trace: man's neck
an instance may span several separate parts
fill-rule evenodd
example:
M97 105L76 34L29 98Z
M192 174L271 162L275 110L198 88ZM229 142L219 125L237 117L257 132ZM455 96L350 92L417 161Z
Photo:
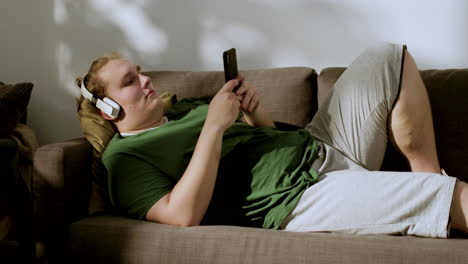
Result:
M147 130L153 128L158 127L164 124L165 124L166 119L163 115L160 119L156 120L153 121L143 125L137 126L133 128L128 128L123 124L116 124L117 127L120 133L127 133L136 134Z

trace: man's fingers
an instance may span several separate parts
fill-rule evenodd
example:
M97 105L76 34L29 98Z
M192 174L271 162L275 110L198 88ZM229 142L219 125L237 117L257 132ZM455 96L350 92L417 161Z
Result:
M237 89L235 93L238 95L243 95L248 89L248 88L245 83L241 83L239 88Z
M236 77L236 79L240 82L244 81L245 79L244 75L242 74L238 74Z
M233 100L241 102L243 98L243 96L240 96L236 95L233 93L234 94L229 94L228 98L235 99Z
M259 98L257 93L251 100L251 103L250 103L248 111L251 112L255 110L257 107Z
M238 74L235 79L238 80L239 84L238 83L239 88L236 90L236 94L239 95L243 94L244 93L246 89L245 84L245 79L243 75L242 74Z
M238 85L239 85L239 81L237 79L233 79L229 81L223 86L222 90L230 92L232 92L234 88Z
M247 110L252 98L254 94L252 91L253 90L248 90L246 94L244 95L244 99L242 101L242 106L244 110Z

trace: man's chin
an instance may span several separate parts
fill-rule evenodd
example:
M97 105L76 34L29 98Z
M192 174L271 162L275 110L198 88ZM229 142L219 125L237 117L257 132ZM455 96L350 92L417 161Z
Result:
M155 102L156 105L155 106L153 110L154 113L156 114L160 114L161 116L165 114L165 112L169 109L170 105L166 105L162 100L163 99L157 98Z

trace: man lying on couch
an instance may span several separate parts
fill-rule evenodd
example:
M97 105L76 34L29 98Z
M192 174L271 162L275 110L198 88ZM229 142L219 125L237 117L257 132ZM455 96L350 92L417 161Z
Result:
M226 83L212 99L185 99L174 104L166 113L149 77L142 75L138 66L113 54L95 60L85 78L77 78L77 83L85 97L93 101L105 119L112 121L118 131L103 154L102 160L108 172L110 199L114 206L125 215L171 225L190 226L205 224L227 224L306 232L342 232L360 234L399 234L446 238L451 228L468 233L468 184L441 173L436 151L431 111L426 90L413 59L404 46L385 43L367 48L348 68L336 83L328 98L305 129L284 131L277 128L266 110L261 107L259 93L241 76ZM378 172L382 163L388 138L408 160L412 172Z

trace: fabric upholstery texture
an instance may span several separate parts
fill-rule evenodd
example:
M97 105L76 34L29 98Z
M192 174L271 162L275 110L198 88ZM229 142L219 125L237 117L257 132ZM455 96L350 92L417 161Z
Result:
M441 167L450 175L458 178L468 183L468 157L467 153L468 147L468 139L467 135L468 127L468 69L428 70L420 72L427 88L431 104L435 133L438 156Z
M31 190L32 172L32 166L33 154L35 150L39 147L39 143L34 132L32 128L24 124L19 123L15 128L12 134L11 138L16 141L18 147L19 155L19 169L19 175L23 180L29 190Z
M240 71L244 75L247 81L251 83L259 92L262 99L261 103L265 109L271 113L273 120L303 127L310 121L313 114L316 110L316 100L315 96L316 90L316 73L313 69L304 67L293 67L289 68L283 68ZM214 96L224 84L224 73L220 71L206 72L196 72L165 71L161 72L150 72L146 73L152 78L156 91L169 91L177 95L178 98Z
M203 226L184 228L118 217L98 216L79 221L71 225L70 252L67 260L72 260L78 263L206 263L352 263L463 263L468 262L467 239L432 239L407 236L363 236L321 233L299 233L230 226Z
M34 220L34 235L39 243L61 243L57 238L63 235L67 223L72 222L87 216L87 210L90 191L90 167L92 155L92 146L83 138L58 143L48 144L37 149L33 158L33 170L32 189Z
M14 236L14 222L13 218L14 212L14 192L13 188L17 172L18 154L18 147L15 141L11 139L6 139L0 138L0 240L11 240Z
M318 86L318 88L319 86L317 98L318 96L318 105L319 109L322 103L327 97L334 84L336 81L346 69L347 68L341 67L330 67L328 68L324 68L320 73L317 79Z
M14 208L18 205L18 181L24 181L30 188L31 172L32 164L31 160L33 151L37 148L38 144L33 131L26 125L27 109L31 94L34 85L30 83L4 84L0 81L0 138L2 142L0 150L2 159L0 166L0 239L10 239L14 240L18 235L18 222L24 219L19 219L18 208Z
M29 102L31 94L32 89L34 85L30 83L5 84L1 82L0 83L0 138L5 138L10 136L14 130L18 122L26 120L27 110L27 106Z

